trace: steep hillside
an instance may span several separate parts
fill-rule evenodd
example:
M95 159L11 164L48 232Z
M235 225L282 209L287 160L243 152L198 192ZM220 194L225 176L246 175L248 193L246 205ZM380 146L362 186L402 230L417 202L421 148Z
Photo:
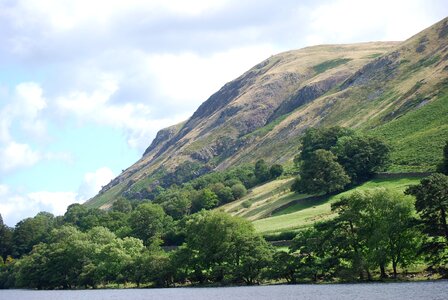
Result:
M448 20L445 19L403 42L380 42L346 45L330 45L316 46L283 53L273 56L254 67L238 78L228 83L201 105L188 121L160 131L141 159L106 186L99 194L87 203L92 206L108 205L117 197L123 195L137 196L156 185L180 166L187 165L193 176L216 169L222 169L263 158L271 162L286 163L296 154L299 136L307 127L338 125L350 127L385 137L394 147L392 170L430 170L437 160L444 140L448 136L447 125L448 64Z

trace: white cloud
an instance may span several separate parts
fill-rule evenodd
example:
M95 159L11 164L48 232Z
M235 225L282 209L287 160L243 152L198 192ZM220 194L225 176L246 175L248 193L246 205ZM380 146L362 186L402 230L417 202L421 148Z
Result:
M186 102L193 102L195 106L200 104L227 82L233 80L253 66L277 51L270 45L256 45L249 47L243 47L215 53L208 56L201 56L195 53L167 54L162 54L148 55L146 61L148 69L153 75L161 99L167 99L163 101L170 101L174 104L183 104Z
M0 142L8 142L12 140L11 133L10 133L13 122L17 122L24 131L33 137L40 138L46 134L46 124L45 120L41 118L42 111L47 107L47 102L43 95L43 91L39 84L32 82L24 82L15 86L14 94L10 96L7 95L3 96L9 98L7 104L1 108L0 113L1 122L0 123Z
M144 149L147 145L149 139L154 136L157 130L161 128L183 120L187 117L185 114L177 115L172 115L166 118L155 119L151 118L151 107L143 103L112 103L111 98L118 89L118 84L116 80L108 76L104 76L103 80L98 83L98 87L93 92L89 93L81 91L74 91L67 94L56 99L56 104L59 110L64 113L69 115L73 115L80 121L104 125L124 130L128 136L128 143L130 147Z
M0 184L0 197L2 197L2 196L7 194L9 191L9 190L8 186Z
M438 19L434 19L433 7L429 4L436 6L441 1L413 0L402 0L394 1L384 0L370 1L348 0L335 0L337 1L325 2L322 4L317 4L311 12L310 30L305 38L308 45L327 43L345 43L377 40L390 41L405 40L426 27L431 25Z
M36 118L38 113L47 106L46 101L43 97L43 92L41 87L37 83L33 82L25 82L17 85L16 88L16 93L19 100L19 106L16 108L20 110L16 112L24 115L30 118Z
M80 70L76 77L88 78L96 83L93 87L88 83L81 82L73 89L59 92L54 101L57 109L61 111L65 117L74 116L84 124L89 123L94 123L116 128L123 130L127 137L128 145L133 148L137 148L142 152L148 145L159 129L166 127L187 119L200 104L227 82L235 78L260 61L276 52L270 45L259 45L218 52L211 55L204 56L191 52L176 54L161 54L145 53L141 51L132 52L129 58L125 52L118 51L106 54L90 65L87 74ZM102 68L107 68L109 72L100 72ZM114 65L109 65L112 60Z
M47 128L47 121L43 113L48 107L48 102L43 95L43 90L39 84L34 82L23 82L15 86L12 96L5 92L3 96L7 100L6 105L0 108L0 158L0 172L9 172L19 168L30 167L42 160L59 160L70 161L72 156L68 153L58 152L46 152L37 150L33 148L30 142L33 140L42 143L48 139ZM22 138L26 142L19 142L16 137L12 134L13 128L16 134L18 132L22 133Z
M35 82L26 82L16 86L14 95L12 97L12 101L5 106L0 111L0 155L2 158L0 162L0 170L7 171L22 167L32 166L40 160L40 154L25 143L21 143L14 141L10 133L13 122L17 121L21 124L22 128L35 134L39 131L43 131L45 126L38 118L38 113L46 107L46 102L42 95L42 90Z
M115 16L132 11L140 11L148 13L155 11L167 12L182 15L199 15L211 9L216 8L229 1L217 0L212 1L202 0L191 0L187 1L181 0L129 0L125 1L119 0L79 0L75 1L69 0L41 0L37 1L33 0L18 1L22 12L34 15L39 15L50 24L53 30L57 32L71 30L87 22L93 22L97 24L107 25ZM20 20L23 23L27 21Z
M32 150L29 145L14 142L10 142L0 149L0 158L1 156L0 165L0 169L4 171L9 171L16 168L32 166L40 160L40 156L37 152Z
M38 212L45 211L58 215L63 215L70 204L84 202L98 193L102 186L108 183L114 176L113 172L108 167L103 167L91 172L89 172L84 175L83 181L79 187L78 192L67 192L63 191L59 192L40 191L28 193L18 190L14 190L5 184L0 184L0 212L6 224L13 226L22 219L36 215Z
M77 194L72 192L50 192L44 191L25 194L16 191L12 191L9 187L2 185L0 188L0 211L5 223L9 226L14 226L19 221L25 218L33 216L42 211L46 211L57 215L61 215L65 213L67 206L73 203L82 202L77 198Z
M77 197L83 201L87 200L92 197L99 192L102 187L108 183L115 177L114 173L108 167L103 167L98 169L93 172L89 172L84 175L83 181L78 190L78 195Z
M83 201L79 198L77 194L73 192L56 192L40 191L27 194L29 202L33 203L40 209L36 213L40 211L47 211L52 213L56 215L61 215L65 213L67 206L74 203L79 203Z

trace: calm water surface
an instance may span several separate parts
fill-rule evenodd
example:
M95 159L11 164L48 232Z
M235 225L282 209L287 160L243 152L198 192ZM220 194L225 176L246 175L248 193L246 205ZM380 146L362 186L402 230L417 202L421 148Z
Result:
M261 286L247 287L203 288L182 288L160 289L125 289L95 290L60 291L1 290L0 291L0 300L28 299L43 300L78 299L100 300L105 299L130 299L135 300L162 299L205 300L214 299L218 300L241 299L253 300L268 299L317 299L321 300L332 299L425 299L448 299L448 281L433 281L429 282L391 283L347 284L294 285Z

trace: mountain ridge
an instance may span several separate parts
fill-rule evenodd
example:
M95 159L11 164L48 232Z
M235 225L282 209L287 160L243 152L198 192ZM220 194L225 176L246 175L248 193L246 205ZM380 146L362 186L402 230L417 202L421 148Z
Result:
M270 162L284 163L291 162L298 145L301 132L311 126L325 126L340 125L368 131L393 121L408 113L438 100L446 94L448 68L447 63L448 52L447 37L448 27L446 18L403 42L374 42L338 45L318 45L284 52L270 57L227 84L205 101L188 120L161 130L145 152L142 158L103 188L101 193L86 203L95 206L100 206L108 203L125 192L151 188L157 181L158 175L172 172L180 165L188 161L202 166L205 171L220 170L262 158Z

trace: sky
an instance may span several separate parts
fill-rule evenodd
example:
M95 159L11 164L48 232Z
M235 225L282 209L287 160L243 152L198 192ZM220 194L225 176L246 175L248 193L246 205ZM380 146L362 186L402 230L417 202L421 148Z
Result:
M374 41L404 40L448 15L446 0L369 1L341 0L330 1L264 0L125 0L0 0L0 212L6 225L13 226L23 218L32 217L42 210L61 216L70 203L82 203L96 194L100 188L141 157L159 129L187 119L200 104L227 82L237 77L254 65L276 53L318 44L348 43Z

